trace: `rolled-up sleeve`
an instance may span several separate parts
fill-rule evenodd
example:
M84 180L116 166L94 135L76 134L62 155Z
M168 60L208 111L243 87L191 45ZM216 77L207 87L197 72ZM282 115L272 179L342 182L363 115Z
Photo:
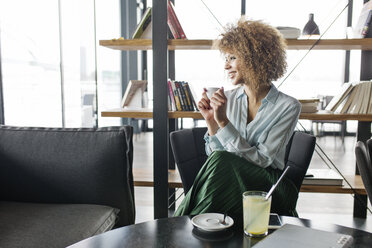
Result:
M261 167L265 168L271 165L278 154L288 142L293 132L297 122L301 108L300 104L294 104L277 115L275 119L277 121L262 131L258 136L257 142L254 144L249 144L247 140L241 136L241 135L231 122L223 128L218 130L215 136L210 137L211 141L213 138L213 144L219 144L214 147L216 148L210 146L211 150L219 148L235 154ZM280 167L284 167L284 156L283 161ZM215 141L216 138L219 142Z
M204 134L205 145L205 149L206 153L208 156L214 151L220 150L224 150L224 148L218 139L215 135L211 136L210 137L207 131L205 135Z

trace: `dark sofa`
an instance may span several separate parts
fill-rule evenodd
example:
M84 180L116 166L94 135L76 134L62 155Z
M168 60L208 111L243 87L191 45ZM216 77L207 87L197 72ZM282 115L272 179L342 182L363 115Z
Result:
M133 129L129 126L92 129L86 128L81 129L13 127L9 126L0 126L0 247L65 247L78 241L109 230L116 226L122 226L134 223L135 214L132 167L133 157L133 148L132 139Z

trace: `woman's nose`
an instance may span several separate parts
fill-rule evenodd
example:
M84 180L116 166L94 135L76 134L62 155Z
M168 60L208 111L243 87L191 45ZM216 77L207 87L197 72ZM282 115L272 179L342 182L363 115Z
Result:
M224 67L225 70L227 70L231 68L231 66L229 62L227 61L226 60Z

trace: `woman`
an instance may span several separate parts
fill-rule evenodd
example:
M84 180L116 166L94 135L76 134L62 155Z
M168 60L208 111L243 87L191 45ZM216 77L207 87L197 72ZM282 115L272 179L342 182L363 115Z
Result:
M225 69L233 85L240 86L230 91L225 91L221 87L209 100L205 89L202 98L198 103L198 107L207 124L208 130L205 136L207 154L209 157L196 178L193 186L174 215L193 215L209 212L226 212L231 215L242 216L242 192L250 190L268 191L277 180L283 171L286 146L293 132L299 116L301 105L297 100L279 91L271 82L284 75L286 68L286 48L284 39L276 29L259 21L247 21L242 19L235 25L229 26L216 45L221 52L226 55ZM271 211L284 215L297 215L295 209L298 193L294 184L289 179L285 179L279 184L272 197L272 206Z

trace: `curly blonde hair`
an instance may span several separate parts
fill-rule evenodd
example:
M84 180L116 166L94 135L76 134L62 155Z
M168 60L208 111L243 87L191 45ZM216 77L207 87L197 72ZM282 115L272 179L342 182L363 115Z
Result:
M260 86L266 85L269 86L271 82L276 80L283 76L286 71L287 66L286 59L286 44L284 39L277 29L260 21L256 21L246 20L243 16L236 25L232 24L228 25L223 34L221 34L222 38L216 41L215 46L224 54L228 53L233 54L241 60L239 65L242 71L242 75L245 82L248 83L252 90L258 90Z

